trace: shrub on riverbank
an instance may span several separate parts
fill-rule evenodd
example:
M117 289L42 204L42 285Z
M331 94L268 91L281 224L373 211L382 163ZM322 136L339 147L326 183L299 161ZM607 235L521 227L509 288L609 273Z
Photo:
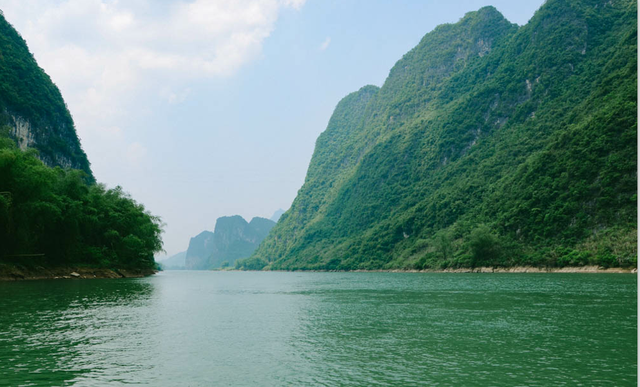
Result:
M20 151L11 140L0 136L0 261L9 262L35 260L46 266L85 264L101 267L136 268L155 268L153 255L162 249L161 233L163 228L160 219L152 215L120 188L108 189L103 185L87 183L86 175L83 171L46 167L36 156L35 151Z

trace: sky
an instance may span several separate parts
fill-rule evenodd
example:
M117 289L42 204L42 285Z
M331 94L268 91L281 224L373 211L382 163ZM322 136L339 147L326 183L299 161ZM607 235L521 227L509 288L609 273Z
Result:
M97 180L112 188L118 185L165 223L164 254L171 255L187 249L190 238L205 230L213 230L218 216L242 215L247 221L256 216L269 218L278 208L288 209L304 181L317 136L325 129L333 109L341 98L367 84L382 86L393 64L439 24L456 22L467 12L492 4L511 22L524 25L544 1L482 0L109 0L0 0L0 8L9 22L20 32L40 65L60 89L75 122L76 128Z

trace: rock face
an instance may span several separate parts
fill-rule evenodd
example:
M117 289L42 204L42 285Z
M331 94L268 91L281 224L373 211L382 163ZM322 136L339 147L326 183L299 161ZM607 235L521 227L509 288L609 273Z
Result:
M206 269L209 256L210 256L213 250L213 243L214 233L209 231L204 231L191 239L190 240L189 245L185 259L185 268L191 270Z
M59 90L46 73L39 67L19 33L6 21L0 12L0 135L12 137L21 149L32 148L38 150L40 159L48 166L79 169L84 171L89 175L89 179L93 180L90 164L81 146L70 114Z
M217 220L214 232L205 231L190 240L185 260L185 268L191 270L202 270L219 268L223 266L233 266L237 259L249 257L271 230L276 223L268 219L256 217L248 222L238 215L227 217L222 217Z

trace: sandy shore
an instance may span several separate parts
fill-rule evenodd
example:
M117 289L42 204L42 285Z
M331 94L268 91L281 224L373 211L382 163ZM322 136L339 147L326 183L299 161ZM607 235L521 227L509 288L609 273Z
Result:
M0 281L30 280L49 279L82 279L105 278L136 278L148 276L156 272L152 270L137 270L115 269L76 267L57 267L53 268L37 267L21 267L10 265L2 265L0 268Z

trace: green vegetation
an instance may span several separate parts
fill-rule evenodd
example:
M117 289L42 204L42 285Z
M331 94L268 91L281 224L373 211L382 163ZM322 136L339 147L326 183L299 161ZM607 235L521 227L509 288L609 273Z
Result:
M48 76L37 64L22 38L0 13L0 220L0 266L21 266L32 269L74 266L143 270L147 271L157 268L152 255L162 249L160 220L147 212L118 187L110 190L94 182L89 163L76 134L73 121L60 92Z
M73 121L59 90L44 71L39 67L21 36L4 18L0 12L0 126L9 126L12 130L11 135L23 149L28 146L39 150L38 157L50 166L68 167L85 171L88 181L93 181L90 165L77 137ZM19 135L16 130L18 126L22 127L23 133ZM28 136L23 132L28 131Z
M529 265L544 266L589 265L632 267L637 265L637 145L637 2L633 0L548 0L526 26L519 27L508 22L491 6L468 14L456 24L437 27L395 65L382 88L368 86L344 98L336 108L325 132L319 137L304 185L291 206L251 258L237 262L239 268L344 270L405 268L412 269Z
M160 220L146 212L143 206L131 199L121 188L107 189L101 184L87 184L85 172L46 167L36 156L36 151L24 152L16 148L14 142L5 136L0 137L0 264L52 267L59 266L86 266L125 269L155 269L153 254L162 248Z

